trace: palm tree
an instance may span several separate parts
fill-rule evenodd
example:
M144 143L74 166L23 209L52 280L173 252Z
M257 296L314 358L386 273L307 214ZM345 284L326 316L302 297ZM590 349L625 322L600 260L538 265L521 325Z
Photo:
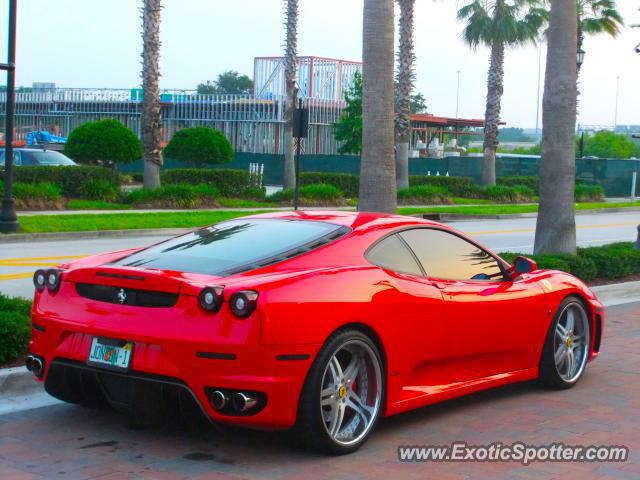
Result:
M399 50L397 56L397 76L398 102L396 114L396 149L395 153L396 161L396 180L398 189L407 188L409 184L408 161L408 153L411 128L411 98L415 76L414 71L415 58L413 37L415 0L397 0L400 7L399 32Z
M283 184L284 188L289 189L294 188L295 184L295 156L293 136L293 117L297 102L296 76L297 64L297 39L298 17L298 0L285 0L286 25L285 54L284 60L285 66L285 78L286 96L285 119L285 147L284 170Z
M482 180L483 185L494 185L496 180L495 169L496 151L499 143L498 135L504 75L504 56L506 47L535 43L540 31L546 20L547 13L539 0L473 0L458 10L458 19L467 21L463 33L464 41L474 49L481 45L491 48L490 65L488 75L484 138L484 158Z
M148 188L157 188L160 184L160 170L163 163L161 140L162 125L159 83L160 75L159 61L160 57L160 46L161 0L143 0L143 7L141 11L143 23L142 80L143 93L141 125L144 165L144 186Z
M543 122L542 155L540 169L540 202L536 229L534 250L535 254L550 253L563 253L576 254L576 231L574 205L575 163L575 134L577 99L577 66L576 62L577 40L575 33L577 29L576 0L551 0L543 106Z
M358 210L363 211L373 211L395 213L397 206L395 172L394 142L394 0L364 0L363 15L363 149L361 159L361 166Z
M584 42L585 34L592 35L606 33L615 38L620 32L620 27L624 25L622 15L618 12L615 0L577 0L577 19L578 23L577 32L577 50L581 51ZM578 65L578 75L579 75L581 65Z

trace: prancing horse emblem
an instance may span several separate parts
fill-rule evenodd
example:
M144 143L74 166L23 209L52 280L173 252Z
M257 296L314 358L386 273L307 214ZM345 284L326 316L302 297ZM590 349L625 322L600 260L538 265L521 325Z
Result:
M118 291L117 295L117 299L120 304L124 304L124 303L126 300L127 296L126 291L122 288Z

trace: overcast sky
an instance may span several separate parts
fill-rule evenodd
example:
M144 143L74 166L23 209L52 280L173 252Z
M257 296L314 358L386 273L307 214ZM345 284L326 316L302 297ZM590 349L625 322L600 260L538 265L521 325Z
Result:
M51 81L62 87L98 87L129 88L138 86L141 49L139 7L142 0L19 0L17 85L29 86L35 81ZM161 63L163 88L192 88L225 70L233 69L252 76L253 57L281 55L284 35L282 0L164 0ZM457 1L438 2L419 0L416 4L416 22L417 88L426 96L430 114L455 115L456 71L461 69L460 117L479 118L483 116L489 53L486 49L471 50L460 41L461 24L455 19ZM587 125L613 125L615 115L616 77L620 76L618 124L640 124L640 56L632 50L640 40L640 29L626 28L616 40L602 36L588 38L585 43L586 57L582 72L579 123ZM300 0L299 54L359 60L361 56L362 0ZM538 66L538 48L532 47L507 51L503 118L510 126L535 127ZM640 23L639 0L617 0L627 24ZM6 26L6 2L0 2L0 25ZM0 52L6 52L6 31L0 30Z

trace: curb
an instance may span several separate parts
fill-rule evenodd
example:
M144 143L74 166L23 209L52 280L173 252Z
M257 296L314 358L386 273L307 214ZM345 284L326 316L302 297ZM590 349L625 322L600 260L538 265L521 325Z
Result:
M19 234L21 233L4 234L0 235L0 244L7 243L16 243L36 241L49 241L62 240L85 239L118 238L123 238L145 236L174 236L190 232L196 228L157 228L155 229L138 229L116 230L89 231L69 232L47 232Z
M413 216L429 220L446 222L447 221L484 220L516 219L523 218L537 218L537 212L505 214L493 214L489 215L477 214L461 214L443 213L431 212L422 214L414 214ZM616 213L631 213L640 212L640 207L628 207L626 208L592 209L588 210L575 210L575 216L593 214Z
M597 296L600 301L607 306L613 306L627 303L640 302L640 281L633 281L631 282L627 282L615 284L596 286L590 288Z
M35 380L34 375L23 366L4 369L0 369L0 415L52 405L59 403L61 402L48 395L44 390L43 384Z

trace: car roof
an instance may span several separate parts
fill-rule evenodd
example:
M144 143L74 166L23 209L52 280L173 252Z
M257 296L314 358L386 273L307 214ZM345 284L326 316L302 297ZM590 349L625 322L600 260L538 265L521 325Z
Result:
M434 226L449 229L446 225L416 217L372 212L364 212L317 210L299 210L297 211L279 211L266 213L252 216L247 218L264 218L302 220L332 223L349 227L355 231L368 231L374 229L389 229L398 227L415 225L420 226Z

